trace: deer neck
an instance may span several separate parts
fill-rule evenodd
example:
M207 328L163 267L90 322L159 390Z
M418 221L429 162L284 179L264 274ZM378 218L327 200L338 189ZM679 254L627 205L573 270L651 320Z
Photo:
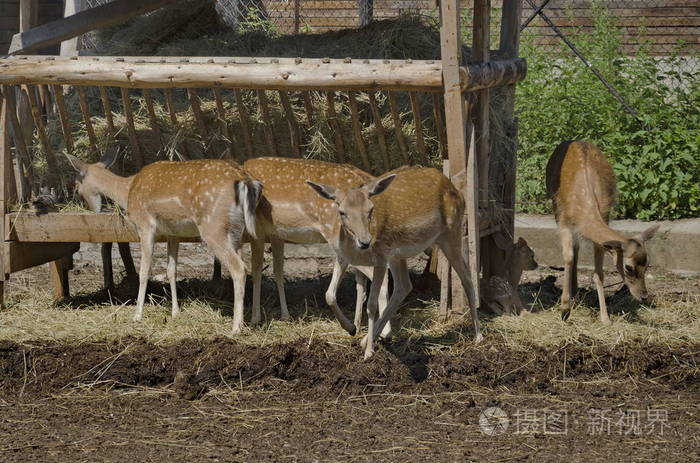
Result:
M517 288L523 272L523 269L519 262L515 259L515 253L512 253L509 257L506 263L506 267L508 272L508 281L513 288Z
M129 190L134 176L128 177L121 177L111 172L105 168L100 169L95 169L92 173L93 177L92 181L102 194L117 203L122 208L126 210L127 208Z
M602 244L607 241L611 241L615 240L624 241L628 238L609 227L606 223L599 219L595 218L592 218L588 220L583 220L577 224L577 228L581 235L597 244Z

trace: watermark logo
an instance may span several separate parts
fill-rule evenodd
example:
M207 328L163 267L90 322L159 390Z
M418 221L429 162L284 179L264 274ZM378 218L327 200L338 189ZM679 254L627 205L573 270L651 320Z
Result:
M502 434L507 431L510 421L506 412L498 407L490 407L485 409L480 413L479 420L479 425L481 430L485 435L494 436Z

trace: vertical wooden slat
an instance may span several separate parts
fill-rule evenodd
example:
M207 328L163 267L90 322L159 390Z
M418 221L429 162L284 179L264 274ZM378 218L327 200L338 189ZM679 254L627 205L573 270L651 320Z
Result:
M1 141L3 144L3 164L4 171L2 192L3 192L4 203L6 207L18 198L22 198L22 194L26 191L22 188L22 181L17 182L17 174L12 157L9 132L11 125L10 118L8 114L10 110L9 105L10 100L9 95L13 91L13 87L4 86L4 96L0 102L2 106L4 113L0 122L2 123L3 136Z
M370 163L365 143L362 136L362 129L359 117L359 112L355 91L348 92L353 130L357 152L359 153L363 169L370 172Z
M3 96L0 100L0 215L0 242L2 245L0 247L0 309L5 309L4 296L5 282L9 276L11 266L9 261L10 255L8 247L5 226L8 207L8 179L12 169L9 132L7 125L7 99ZM2 89L3 93L11 89L5 85Z
M264 132L268 150L268 156L278 156L277 146L275 141L273 124L270 116L269 107L265 90L256 90L258 98L263 121Z
M19 182L23 187L23 192L28 192L30 190L36 192L35 188L33 167L30 153L25 141L20 123L17 116L17 108L15 100L15 94L14 87L5 87L5 92L3 92L7 101L8 115L7 114L8 121L12 129L12 138L18 154L18 167L23 168L26 176L26 182ZM24 195L20 195L21 200L24 201L27 199Z
M52 85L60 120L66 148L69 153L73 153L74 146L70 121L63 94L63 87L60 85Z
M145 163L144 157L139 144L136 129L135 129L133 113L129 91L127 88L121 88L121 93L123 102L124 112L127 123L130 145L133 152L133 157L136 162L138 168L140 169L144 167Z
M460 85L459 68L462 56L460 33L460 13L458 0L441 0L440 4L441 12L441 52L443 72L445 122L447 134L450 178L467 169L467 136L468 108L465 104ZM467 175L465 195L469 240L469 261L472 281L475 292L475 304L479 304L480 292L479 283L478 248L479 226L477 210L478 204L477 199L470 194L470 190L478 179ZM461 287L453 287L451 293L451 307L464 307L466 298ZM478 175L475 170L474 176Z
M157 140L161 141L161 133L160 128L155 111L153 100L150 89L143 89L143 96L149 118L150 124L154 135Z
M310 91L302 91L302 97L304 106L307 117L307 123L309 127L313 127L315 120L315 112L312 101Z
M299 126L290 101L288 93L280 89L279 93L280 99L284 112L290 135L291 146L294 156L301 157L301 149L300 144L301 138Z
M234 135L231 126L228 122L226 117L226 113L220 88L213 88L219 122L219 129L222 136L226 138L227 156L230 159L235 159L236 157L234 146L235 146Z
M420 104L419 98L417 92L410 92L409 94L412 110L416 135L416 148L423 162L428 162L423 132Z
M100 97L102 102L104 115L107 123L109 133L112 138L115 134L115 129L112 111L111 108L111 103L105 87L103 86L98 86Z
M382 156L384 169L386 171L390 170L390 162L389 158L385 132L380 112L376 100L374 92L368 92L371 111L374 119L378 142Z
M208 131L206 123L204 119L200 104L200 100L197 94L197 90L193 88L188 88L187 92L200 138L205 148L205 151L211 154L210 151L211 143L210 143Z
M335 147L336 147L337 160L342 163L346 163L346 158L344 145L342 135L341 128L337 118L337 114L335 110L334 92L330 91L326 92L327 106L327 116L330 126L333 131Z
M410 163L407 143L406 143L402 129L402 126L397 104L395 92L389 90L388 95L390 110L394 124L395 136L400 149L403 161L406 165Z
M490 89L485 89L477 92L477 99L474 109L475 128L477 145L476 150L478 158L477 165L479 172L479 196L481 205L486 206L488 202L489 160L489 115ZM489 62L490 34L490 0L475 0L474 5L472 61L479 62Z
M51 179L49 182L51 186L55 186L56 175L58 174L56 157L50 144L47 131L37 101L36 94L31 85L28 89L27 94L35 126L36 126L41 144L46 157Z
M247 109L243 100L243 96L241 90L235 87L234 93L242 131L247 157L249 158L253 157L254 153L252 138L252 133L250 119Z
M448 156L446 137L446 131L443 118L443 107L439 93L432 93L433 113L435 123L435 127L439 143L441 157L446 160Z
M78 85L77 89L79 94L79 102L85 125L86 131L88 135L89 142L92 150L97 150L97 142L96 137L93 126L91 120L91 116L87 100L86 92L84 87Z
M164 92L165 94L165 99L167 104L167 108L169 113L171 122L176 127L178 123L177 119L177 115L174 103L173 93L171 88L166 88Z

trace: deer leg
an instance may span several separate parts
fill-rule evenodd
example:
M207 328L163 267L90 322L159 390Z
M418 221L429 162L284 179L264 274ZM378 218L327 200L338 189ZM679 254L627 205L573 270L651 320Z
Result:
M104 288L109 289L114 288L113 270L113 266L111 254L112 248L112 242L108 243L102 243L101 248L101 256L103 268L103 284Z
M172 318L175 318L179 313L179 307L176 288L177 266L177 262L179 247L179 240L175 237L168 237L167 242L167 252L168 256L167 269L167 275L170 285L172 304Z
M462 239L460 234L455 234L438 242L439 247L445 255L450 265L457 273L460 279L470 307L471 316L475 331L475 342L481 342L483 339L478 313L478 301L476 300L475 291L473 286L468 263L468 250L462 253L461 245Z
M149 274L151 266L154 243L155 230L139 230L141 249L141 254L139 278L139 287L137 301L137 308L134 317L135 322L143 319L143 309L145 301L145 295L147 287Z
M331 281L325 294L326 302L330 307L334 315L344 329L352 336L354 336L357 330L356 326L346 318L342 311L337 304L337 288L342 278L347 267L347 264L341 262L337 257L334 261L334 266Z
M572 281L574 264L574 245L575 239L571 230L566 227L560 227L560 237L562 248L562 252L565 270L564 273L564 281L562 285L562 292L561 301L562 309L561 316L563 320L567 320L569 318L572 306L572 296L571 291L573 287Z
M573 251L573 263L571 273L571 296L574 300L577 296L578 292L578 274L577 269L578 265L580 244L578 240L574 236Z
M394 283L394 287L385 311L381 316L374 330L374 337L380 336L388 322L394 317L401 304L411 291L412 287L407 265L405 260L390 261L390 268ZM385 281L383 281L379 292L385 291L384 286ZM386 280L386 270L383 279Z
M381 317L387 308L388 294L388 288L389 280L386 274L380 289L378 304L379 316ZM354 268L359 272L365 275L365 277L371 280L373 275L374 270L373 267L362 266L358 266ZM382 338L389 340L391 336L391 325L390 320L388 320L382 333ZM361 312L360 317L361 319Z
M607 325L611 324L608 314L605 298L603 280L604 282L603 265L604 253L605 251L603 247L594 243L594 280L597 291L600 310L600 319L603 324Z
M258 325L261 321L261 310L260 306L261 288L261 282L264 251L264 242L261 240L254 240L250 242L251 250L251 266L253 285L253 293L252 312L251 325Z
M138 281L138 274L135 267L131 252L130 243L126 242L119 242L118 247L119 253L125 268L126 278L129 283L134 284Z
M212 282L218 283L222 281L222 271L221 262L218 258L214 258L213 271L212 278Z
M366 300L367 294L366 287L367 289L367 277L360 271L354 268L354 272L356 281L356 302L354 322L355 326L358 332L361 326L362 320L362 312L364 304Z
M275 281L277 287L280 304L281 316L281 320L288 320L290 317L287 304L284 283L284 241L277 238L272 238L271 241L273 260L273 270Z
M378 313L378 299L382 284L386 274L386 266L375 266L374 268L368 303L367 302L368 324L368 329L367 334L363 340L365 350L364 359L368 359L373 355L374 351L375 324Z

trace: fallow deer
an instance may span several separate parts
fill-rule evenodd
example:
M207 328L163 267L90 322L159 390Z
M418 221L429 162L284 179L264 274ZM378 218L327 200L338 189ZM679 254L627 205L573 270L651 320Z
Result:
M260 299L259 294L262 266L263 243L268 240L272 245L274 279L277 285L283 318L289 317L284 290L284 241L300 244L322 243L329 239L330 231L328 224L322 220L326 205L317 200L317 196L305 183L307 179L324 183L337 188L357 187L373 179L372 175L350 165L311 160L294 159L275 157L262 157L248 160L243 165L244 169L254 177L262 182L265 188L264 197L270 208L272 231L269 236L259 236L259 240L251 243L251 268L254 282L253 313L252 321L255 325L260 319ZM361 267L354 270L356 277L357 298L354 324L347 319L337 304L336 294L339 283L348 265L344 262L335 259L332 278L325 296L326 301L343 328L353 335L358 327L366 291L366 275L372 277L371 268ZM386 285L383 286L380 302L380 311L386 304ZM391 330L388 324L382 335L388 336Z
M167 236L168 259L167 272L171 290L173 318L179 313L176 289L176 271L179 240L183 238L201 238L228 269L233 279L234 299L233 333L238 333L242 330L246 268L239 254L245 232L255 239L258 228L263 234L267 220L256 217L256 210L263 186L251 177L237 164L221 160L206 160L175 162L163 161L150 164L131 177L120 177L108 170L114 159L104 159L99 163L89 164L67 154L69 160L78 173L77 182L78 192L92 208L101 201L101 195L107 196L127 211L127 217L136 225L141 245L141 255L137 307L134 320L142 320L146 290L156 236Z
M650 260L644 243L652 238L658 229L658 225L652 226L640 234L632 237L626 236L608 227L610 212L616 198L616 183L613 171L607 159L597 146L587 141L566 141L557 146L546 167L546 184L548 196L553 200L555 216L559 229L565 268L562 298L562 317L565 321L570 315L572 300L577 291L577 265L580 235L593 243L595 271L593 276L598 295L601 322L610 324L604 293L603 278L603 257L606 250L615 253L617 270L634 298L643 302L649 297L645 282L645 276Z
M538 265L534 258L534 251L530 248L525 239L520 237L517 242L511 244L504 263L504 273L508 278L494 276L481 282L482 292L482 305L489 307L494 313L499 314L505 312L515 314L525 314L526 309L518 293L519 284L523 271L536 269Z
M312 181L307 182L319 195L318 199L305 207L315 211L324 225L323 234L341 261L355 266L373 266L373 281L367 305L368 319L368 332L363 341L366 359L373 355L375 338L395 313L412 288L405 260L437 244L459 276L469 302L477 342L483 339L479 322L476 302L466 259L467 253L462 252L462 229L465 206L463 197L450 181L438 170L430 168L403 167L356 187L336 187ZM384 313L377 322L378 293L385 278L387 266L392 273L394 288Z

